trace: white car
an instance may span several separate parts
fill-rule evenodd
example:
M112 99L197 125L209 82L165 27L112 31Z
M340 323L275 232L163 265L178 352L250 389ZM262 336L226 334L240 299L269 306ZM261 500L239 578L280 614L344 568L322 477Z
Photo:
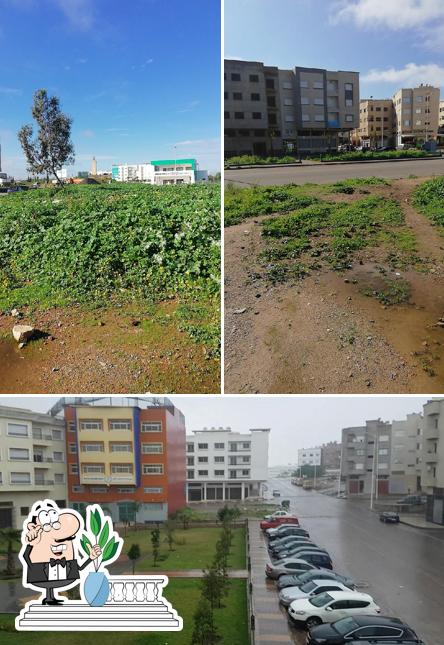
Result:
M289 512L284 510L277 510L272 514L264 516L264 520L269 520L273 518L286 517L292 516L293 515Z
M279 594L279 599L282 604L287 607L294 601L299 599L312 597L322 593L334 591L346 591L350 592L350 589L343 584L333 579L313 579L308 582L300 586L294 586L283 589Z
M335 591L327 592L307 598L293 601L288 608L288 616L291 622L296 623L303 623L307 629L323 623L332 623L340 619L352 616L356 614L365 615L378 615L381 611L380 607L376 605L373 599L370 595L349 590L347 591Z

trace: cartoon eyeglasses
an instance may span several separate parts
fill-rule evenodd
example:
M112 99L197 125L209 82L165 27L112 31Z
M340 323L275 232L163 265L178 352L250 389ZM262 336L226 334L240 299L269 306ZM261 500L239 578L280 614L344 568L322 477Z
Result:
M41 525L44 531L47 532L53 529L57 530L60 529L61 525L59 521L59 516L56 510L51 509L47 511L42 511L38 514L38 518Z

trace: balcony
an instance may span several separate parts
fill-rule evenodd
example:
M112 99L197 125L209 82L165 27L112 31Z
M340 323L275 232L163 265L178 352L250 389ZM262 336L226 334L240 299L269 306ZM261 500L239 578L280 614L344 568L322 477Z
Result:
M109 576L110 592L107 602L101 607L92 607L85 603L67 600L63 606L54 607L30 600L21 611L18 620L21 629L32 631L38 630L65 631L128 631L129 625L139 631L180 631L183 625L181 617L163 596L163 589L167 583L167 576L145 575L123 575L119 576Z
M53 440L52 434L45 433L34 430L33 429L32 434L33 439L37 441L52 442Z
M51 457L45 457L41 455L38 455L34 454L33 457L33 461L36 463L54 463L54 459ZM62 463L64 462L59 462Z
M425 454L425 455L424 459L426 463L437 463L438 461L438 453L434 451L427 451Z
M439 429L440 428L435 427L434 418L430 419L426 418L426 424L424 429L423 438L427 440L434 440L439 439L440 434Z
M41 478L35 478L34 485L37 486L46 487L53 486L55 482L52 480Z

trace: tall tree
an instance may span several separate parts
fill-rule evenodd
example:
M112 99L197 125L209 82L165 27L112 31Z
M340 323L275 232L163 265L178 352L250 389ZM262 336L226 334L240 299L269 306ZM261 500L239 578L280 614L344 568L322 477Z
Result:
M140 558L141 554L140 548L139 544L132 544L127 554L132 563L132 573L134 576L135 570L135 565L136 561Z
M21 531L10 528L5 528L0 531L0 535L7 543L6 574L11 576L15 575L16 571L16 564L15 557L14 544L18 544L17 550L19 550L20 546Z
M156 566L158 558L159 558L160 544L160 532L159 528L156 528L151 531L152 554L153 556L153 565Z
M214 645L219 639L219 635L215 625L213 612L210 604L206 598L202 597L199 602L194 615L194 626L191 643L193 645Z
M45 174L48 181L50 175L54 175L58 183L63 185L56 171L61 171L64 164L73 164L75 159L74 148L70 138L71 132L72 119L61 111L59 98L55 96L50 97L45 89L39 89L34 94L32 110L32 115L37 127L36 138L33 138L34 132L33 126L29 124L22 126L18 133L18 138L26 157L29 171L40 175Z

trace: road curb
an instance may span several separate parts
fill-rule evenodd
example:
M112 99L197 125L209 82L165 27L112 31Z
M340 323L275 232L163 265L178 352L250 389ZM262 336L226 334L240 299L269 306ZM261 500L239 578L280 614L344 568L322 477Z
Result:
M309 163L302 163L302 162L290 164L274 164L248 165L230 166L224 169L227 170L262 169L278 168L299 167L321 167L329 165L339 165L364 164L415 161L426 161L443 159L443 155L435 155L437 156L415 157L385 159L377 159L346 161L332 161Z

